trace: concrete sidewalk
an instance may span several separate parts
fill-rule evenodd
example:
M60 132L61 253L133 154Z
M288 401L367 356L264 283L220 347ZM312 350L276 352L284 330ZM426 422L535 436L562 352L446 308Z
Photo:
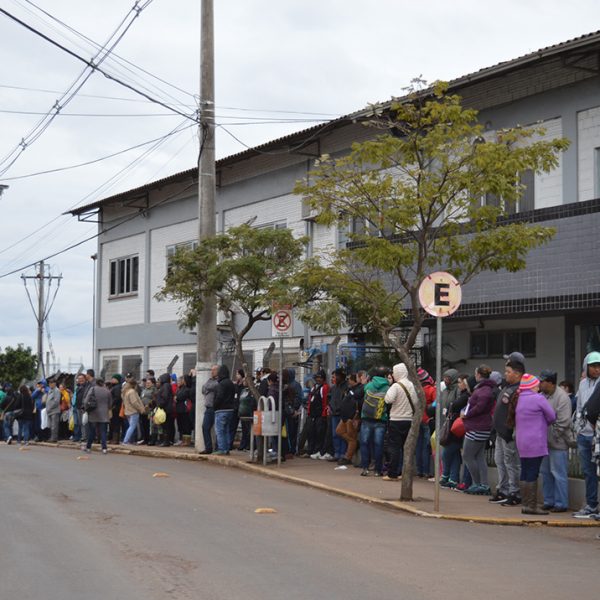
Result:
M415 479L413 484L414 502L399 502L401 482L388 482L373 476L361 477L359 469L350 466L345 469L336 468L336 463L300 458L288 459L279 469L275 464L265 466L249 462L249 453L234 450L229 456L200 455L192 448L174 447L122 446L109 446L111 454L123 454L172 459L201 461L239 469L309 487L390 509L403 511L421 517L500 525L540 525L556 527L600 527L600 523L593 520L579 520L572 517L570 512L537 517L522 515L519 507L504 507L488 502L488 497L470 495L442 488L440 494L440 512L435 514L433 505L434 484L422 479ZM60 441L58 447L79 450L79 445L72 442ZM55 447L58 445L42 442L29 447Z

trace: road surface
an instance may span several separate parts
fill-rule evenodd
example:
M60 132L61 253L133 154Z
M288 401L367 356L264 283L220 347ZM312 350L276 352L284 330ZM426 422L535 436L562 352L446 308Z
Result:
M572 530L502 527L427 520L380 509L318 491L219 466L202 463L94 453L88 460L77 460L79 453L67 449L32 447L27 451L0 445L0 599L90 600L127 598L148 600L295 599L386 600L453 599L537 596L545 600L597 596L600 579L600 542L596 538L597 529ZM275 508L276 514L255 514L259 507ZM156 472L167 472L170 477L154 478Z

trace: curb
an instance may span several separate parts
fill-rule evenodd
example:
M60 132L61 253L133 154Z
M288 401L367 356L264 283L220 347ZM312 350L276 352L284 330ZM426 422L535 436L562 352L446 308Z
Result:
M437 514L421 510L406 502L400 501L383 500L372 496L335 487L322 483L275 471L261 465L236 460L225 456L203 455L191 452L165 451L143 447L137 447L125 448L121 446L113 446L109 449L111 454L117 454L212 463L227 467L235 468L279 480L300 485L388 509L402 512L423 518L489 525L549 527L562 528L579 528L600 527L600 522L567 520L550 520L542 518L530 518L484 517L441 513ZM45 442L37 442L36 446L72 449L79 450L79 446L72 443L60 442L56 444Z

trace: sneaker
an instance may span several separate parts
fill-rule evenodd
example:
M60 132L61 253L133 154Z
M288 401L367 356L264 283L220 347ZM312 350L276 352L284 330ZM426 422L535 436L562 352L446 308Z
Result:
M461 492L466 492L467 488L468 489L466 484L465 483L461 483L456 486L455 490Z
M516 506L521 505L522 501L521 497L515 494L510 494L506 501L501 504L502 506L507 507L512 507Z
M440 481L440 487L453 489L457 487L457 483L451 480L447 479L447 480Z
M369 470L364 468L360 474L360 475L364 477L369 476Z
M310 456L311 459L316 460L321 458L321 456L319 452L317 452L311 455Z
M90 449L86 447L85 446L82 450L86 453L91 453L91 449Z
M106 449L102 449L102 454L107 454L108 452L108 450Z
M383 477L383 473L379 471L375 471L374 476L377 477Z
M553 506L555 507L550 508L550 512L553 513L562 513L567 512L568 509L565 507L561 507ZM590 519L591 518L600 518L600 515L591 515Z
M9 436L6 441L6 443L7 445L11 445L13 437L11 436Z
M489 495L491 492L489 486L473 484L464 492L472 495Z
M319 455L319 459L322 460L330 461L334 458L331 454L327 453L323 454L325 455Z
M396 481L394 482L400 481L400 477L394 477L387 475L386 475L382 477L383 482L384 481ZM377 472L376 475L377 477Z
M343 457L338 460L338 465L342 466L345 465L349 465L353 462L345 457Z
M488 500L491 503L501 504L505 503L508 499L508 497L503 493L497 490Z
M573 518L584 519L590 519L591 517L596 518L595 515L599 515L598 505L594 509L588 505L586 505L579 511L572 514Z

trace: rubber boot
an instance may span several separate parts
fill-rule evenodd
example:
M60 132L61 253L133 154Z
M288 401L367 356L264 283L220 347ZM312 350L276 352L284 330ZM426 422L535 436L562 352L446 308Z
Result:
M538 491L538 481L534 482L523 482L523 487L524 489L522 514L540 516L549 514L548 512L543 510L538 507L538 501L537 497Z

